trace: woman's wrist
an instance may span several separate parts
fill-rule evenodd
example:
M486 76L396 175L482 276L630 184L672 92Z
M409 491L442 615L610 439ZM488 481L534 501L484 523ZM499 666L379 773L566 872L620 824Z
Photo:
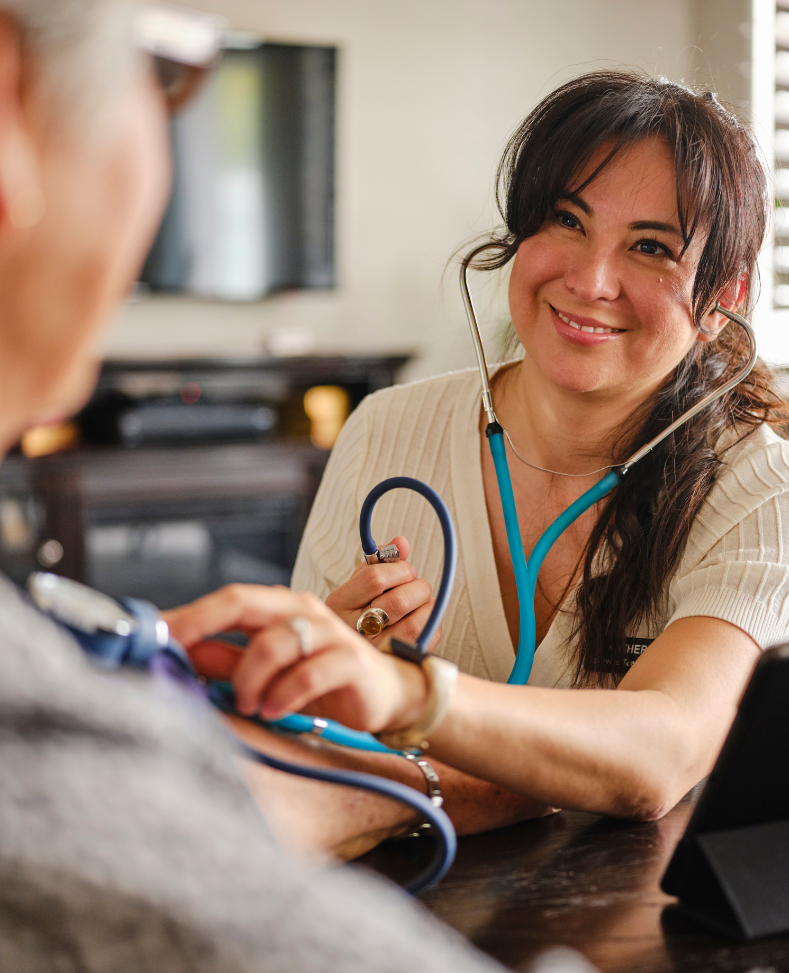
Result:
M449 710L457 681L458 669L454 663L428 654L423 656L421 663L398 660L422 676L422 685L415 681L414 673L408 673L407 669L399 669L403 683L405 704L399 708L395 719L391 719L384 730L376 734L381 742L395 750L428 749L427 739L444 720Z
M422 667L395 657L391 655L391 659L396 669L401 688L402 696L393 716L384 729L387 732L398 731L417 723L424 713L429 702L430 696L430 685Z

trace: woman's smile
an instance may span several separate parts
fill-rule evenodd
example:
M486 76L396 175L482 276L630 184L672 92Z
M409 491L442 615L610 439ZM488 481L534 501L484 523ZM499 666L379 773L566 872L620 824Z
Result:
M591 346L598 345L617 338L624 333L625 329L616 328L605 325L595 319L573 313L563 313L554 306L549 304L554 327L561 337L580 345Z
M526 353L522 369L533 394L543 396L557 392L605 394L616 402L626 388L629 401L620 403L626 414L661 386L698 339L692 312L693 285L705 234L701 230L686 248L679 230L674 159L660 139L646 139L626 148L589 182L585 182L609 150L601 148L578 177L577 190L570 186L537 233L521 242L515 257L509 291L512 322Z

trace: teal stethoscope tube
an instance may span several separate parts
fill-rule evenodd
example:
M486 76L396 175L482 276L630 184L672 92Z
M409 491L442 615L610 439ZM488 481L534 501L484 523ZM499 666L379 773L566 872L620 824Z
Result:
M616 470L611 471L573 503L555 520L541 536L527 562L523 546L506 453L502 427L497 423L490 423L485 430L495 468L504 517L506 533L515 576L520 613L518 649L514 666L508 679L508 684L523 685L529 680L536 649L536 624L534 604L538 574L546 555L559 536L583 513L593 506L621 482L621 474Z
M381 743L369 733L353 730L333 720L323 720L301 714L290 714L278 719L265 721L254 717L244 717L252 722L257 722L264 726L274 726L283 730L295 733L312 733L329 742L355 749L383 753L399 753ZM236 715L234 691L228 682L214 681L209 684L208 695L212 703L225 712Z

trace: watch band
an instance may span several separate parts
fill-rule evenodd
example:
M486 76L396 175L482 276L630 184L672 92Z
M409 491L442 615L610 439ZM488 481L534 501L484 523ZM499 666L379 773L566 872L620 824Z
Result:
M434 807L441 807L443 803L443 798L440 787L440 782L438 774L425 757L412 753L404 753L403 757L417 766L422 773L425 779L425 786L426 794Z
M403 753L402 756L417 766L424 776L426 794L434 807L441 807L443 803L443 798L440 787L439 776L431 764L422 756L412 753ZM430 821L425 820L401 837L408 838L414 838L428 836L434 831Z

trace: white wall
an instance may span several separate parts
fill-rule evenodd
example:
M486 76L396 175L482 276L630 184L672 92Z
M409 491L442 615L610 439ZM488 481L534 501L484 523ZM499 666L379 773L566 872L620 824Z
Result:
M409 374L421 376L472 363L454 270L441 283L445 262L460 242L495 222L491 191L496 163L510 131L537 100L566 77L598 66L637 66L678 79L689 75L698 35L694 0L353 0L190 0L190 5L226 14L237 28L256 30L269 40L338 44L340 51L338 106L337 247L339 286L334 292L289 293L254 304L232 305L176 299L150 299L125 307L109 340L106 352L118 356L261 354L271 330L297 327L312 330L321 352L417 351L421 359Z

